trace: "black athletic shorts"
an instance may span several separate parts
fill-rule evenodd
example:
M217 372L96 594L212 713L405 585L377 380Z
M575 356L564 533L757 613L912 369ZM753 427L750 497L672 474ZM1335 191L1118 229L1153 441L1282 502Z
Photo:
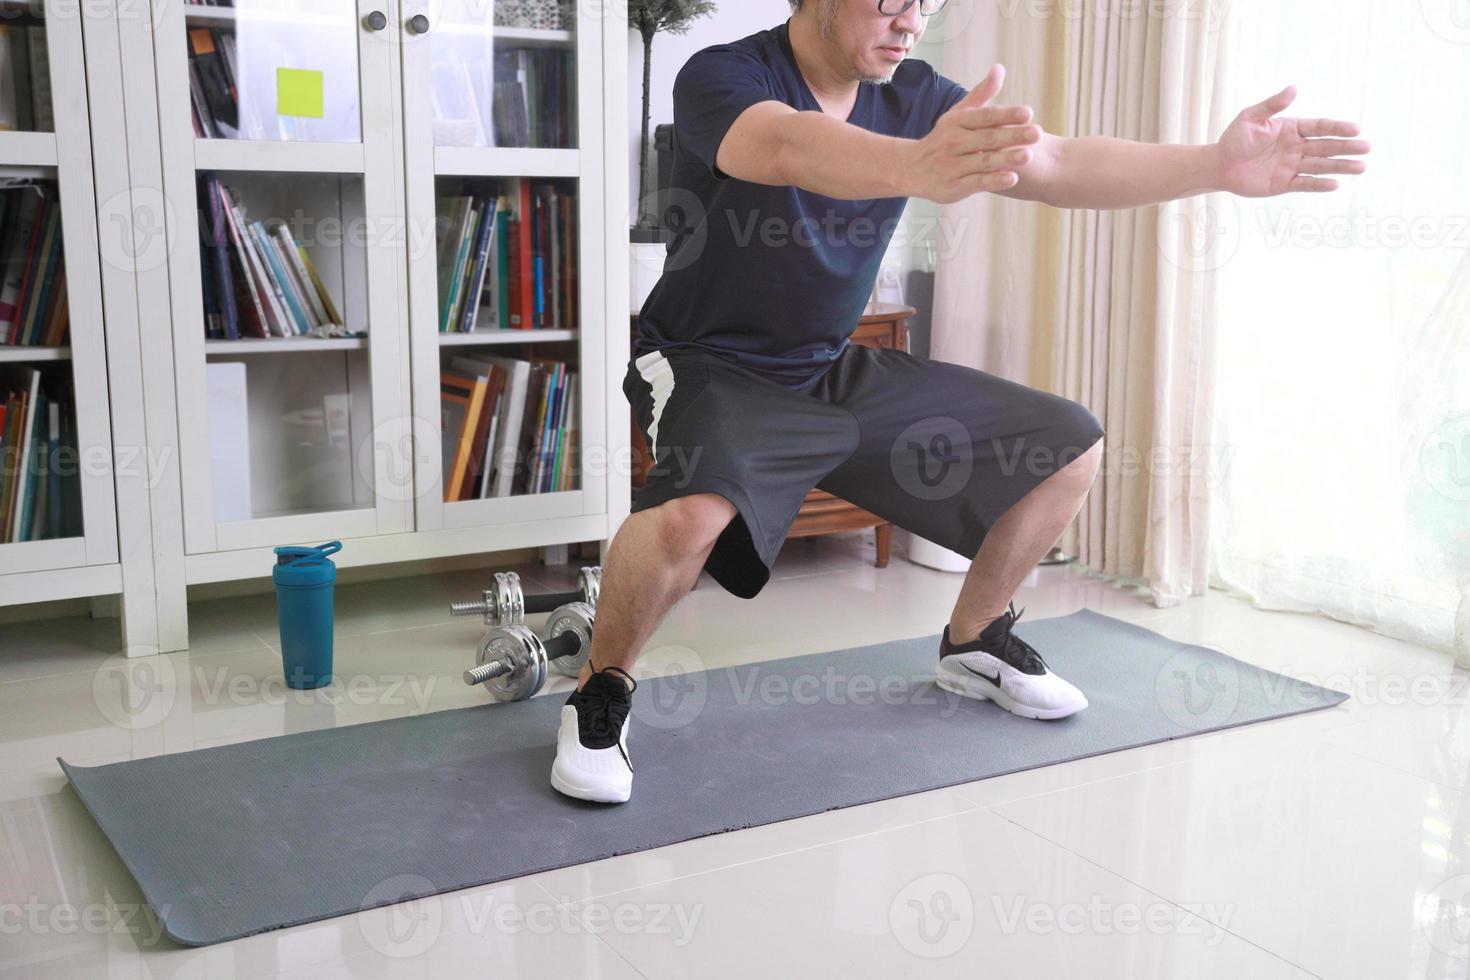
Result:
M943 547L973 558L991 526L1029 491L1092 447L1105 433L1097 418L1081 404L971 368L914 357L904 351L849 345L823 376L801 388L785 387L714 353L697 348L668 348L631 359L622 387L655 461L631 508L635 513L692 493L714 493L724 497L739 511L719 537L704 567L721 586L740 598L755 597L769 580L770 568L806 495L817 486Z

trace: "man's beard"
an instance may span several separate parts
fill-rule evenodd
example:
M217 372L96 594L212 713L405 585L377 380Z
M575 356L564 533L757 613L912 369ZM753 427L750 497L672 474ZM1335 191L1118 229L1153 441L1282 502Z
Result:
M818 15L819 36L825 41L831 43L834 38L833 26L837 16L837 9L839 0L823 0ZM892 74L875 76L863 74L859 71L854 73L856 78L859 82L882 85L892 83Z

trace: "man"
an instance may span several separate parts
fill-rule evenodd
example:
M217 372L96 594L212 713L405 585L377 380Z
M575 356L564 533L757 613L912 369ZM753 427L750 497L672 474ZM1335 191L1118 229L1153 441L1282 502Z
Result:
M566 795L609 803L629 799L633 770L626 740L636 655L674 603L689 591L702 568L734 596L758 595L803 498L816 485L974 561L941 638L936 674L939 686L1033 719L1063 719L1088 705L1082 691L1050 671L1040 653L1015 635L1014 592L1078 513L1100 466L1103 427L1084 406L974 369L848 344L907 197L950 203L984 192L1072 208L1136 208L1217 189L1249 196L1336 189L1328 174L1362 173L1367 142L1306 137L1354 137L1358 127L1340 121L1272 119L1295 98L1291 88L1241 114L1215 146L1156 146L1102 137L1060 138L1041 131L1026 106L991 105L1004 77L999 65L971 92L906 55L945 0L792 0L793 16L776 28L696 52L674 83L673 199L687 214L668 250L665 271L642 308L637 343L622 386L656 463L608 552L590 658L563 709L551 784Z

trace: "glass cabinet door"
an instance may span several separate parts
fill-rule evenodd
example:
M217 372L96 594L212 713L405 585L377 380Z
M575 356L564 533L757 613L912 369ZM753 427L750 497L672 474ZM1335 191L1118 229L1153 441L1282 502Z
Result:
M395 198L392 69L398 42L389 7L350 0L234 0L233 4L176 3L155 5L155 57L173 274L171 278L186 552L201 553L405 531L410 525L411 480L406 469L407 367L397 289L402 252Z
M102 315L98 241L80 19L40 3L0 4L0 574L115 563L119 556L113 484L114 462Z
M444 0L435 12L418 13L426 19L415 24L410 19L410 29L422 28L428 49L427 65L435 146L569 149L577 146L577 57L575 5L549 0L539 3L485 3L480 0Z
M414 514L419 529L463 528L601 513L603 476L584 465L589 448L605 445L601 414L583 411L603 397L604 331L587 317L601 309L600 190L600 162L599 88L602 18L577 22L578 6L568 0L406 2L402 55L409 250L409 306L415 425L420 433Z
M350 0L235 0L224 4L186 3L184 12L193 129L195 136L253 140L306 140L355 143L361 141L357 9Z

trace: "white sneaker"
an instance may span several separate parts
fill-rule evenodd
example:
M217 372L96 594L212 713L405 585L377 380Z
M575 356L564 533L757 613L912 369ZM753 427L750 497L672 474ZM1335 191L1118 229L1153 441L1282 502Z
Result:
M1011 630L1023 611L1016 613L1012 602L1009 609L976 640L960 646L950 644L948 624L942 633L939 664L936 669L937 685L943 689L963 696L992 701L1018 716L1047 720L1063 718L1086 708L1089 703L1079 689L1050 671L1038 652Z
M632 691L619 675L625 676L636 690L637 683L622 667L610 666L594 672L583 687L570 695L562 710L555 759L551 772L551 785L562 794L589 801L614 803L627 801L631 796L632 769L627 749L627 733Z

